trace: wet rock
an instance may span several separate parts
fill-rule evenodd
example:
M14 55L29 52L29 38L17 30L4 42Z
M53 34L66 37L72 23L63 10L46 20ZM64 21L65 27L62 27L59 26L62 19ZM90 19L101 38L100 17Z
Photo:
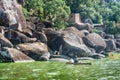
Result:
M95 33L91 33L89 34L85 37L83 38L84 42L86 45L95 49L98 54L99 52L104 50L106 48L106 44L104 39L97 34Z
M69 62L69 60L68 59L60 58L51 58L50 61L54 61L65 62Z
M9 27L11 29L22 31L22 29L26 28L26 21L24 16L22 12L22 8L21 4L19 4L18 5L17 0L1 0L0 3L1 4L0 7L0 23L1 21L0 25L7 27Z
M25 53L27 54L25 55L27 55L35 60L48 60L50 56L50 53L49 53L47 45L43 43L39 42L35 42L33 43L28 43L18 44L17 47L19 50Z
M78 60L94 60L94 58L90 57L79 57Z
M51 55L50 58L60 58L69 59L67 60L72 59L70 57L63 55Z
M96 53L97 54L92 55L92 58L97 59L101 59L105 58L105 55Z
M7 48L1 48L0 51L0 59L4 62L29 62L34 61L34 60L23 53L18 50L14 48L9 48L5 47Z

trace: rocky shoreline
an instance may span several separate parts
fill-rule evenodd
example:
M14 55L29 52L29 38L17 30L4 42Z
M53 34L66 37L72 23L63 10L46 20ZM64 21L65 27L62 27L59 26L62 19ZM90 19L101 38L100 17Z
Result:
M1 0L0 3L1 4L0 7L0 47L1 45L0 52L0 60L3 62L19 62L26 61L24 62L35 61L41 61L56 60L60 60L65 61L69 60L75 56L76 55L81 58L82 57L88 57L96 59L104 58L105 57L107 52L114 51L118 51L119 53L120 45L120 36L112 35L104 34L106 33L102 32L98 34L93 32L93 28L94 26L88 23L75 23L77 22L71 23L71 25L70 26L63 30L59 30L57 31L52 28L52 24L51 23L46 21L41 23L40 23L38 18L36 17L29 17L29 19L25 20L25 18L22 12L22 4L19 3L15 0Z

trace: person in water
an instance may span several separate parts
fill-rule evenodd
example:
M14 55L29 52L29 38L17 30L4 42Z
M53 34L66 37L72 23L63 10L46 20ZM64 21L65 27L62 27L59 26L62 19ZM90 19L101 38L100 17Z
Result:
M78 63L78 59L76 54L74 58L73 57L74 63Z

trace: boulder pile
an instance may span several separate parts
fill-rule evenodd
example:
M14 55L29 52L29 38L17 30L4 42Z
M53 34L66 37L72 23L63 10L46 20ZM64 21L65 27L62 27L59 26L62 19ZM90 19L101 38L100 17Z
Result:
M41 23L39 22L39 18L35 17L28 17L30 18L26 21L24 16L22 12L22 4L18 3L17 0L1 0L0 3L1 4L0 7L0 61L7 62L15 62L28 61L26 62L34 61L38 61L57 60L62 60L66 61L70 59L75 57L76 55L79 57L102 58L105 57L105 53L111 51L115 51L119 49L120 49L120 38L119 36L109 35L101 33L97 34L97 33L92 32L92 29L89 23L86 25L79 26L79 24L73 24L63 30L59 30L57 31L52 28L52 24L51 23L46 21Z

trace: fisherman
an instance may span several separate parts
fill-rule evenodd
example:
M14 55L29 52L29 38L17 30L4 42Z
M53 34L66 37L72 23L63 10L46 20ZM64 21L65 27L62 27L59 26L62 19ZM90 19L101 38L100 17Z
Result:
M76 54L73 59L74 61L74 63L78 63L78 59Z

